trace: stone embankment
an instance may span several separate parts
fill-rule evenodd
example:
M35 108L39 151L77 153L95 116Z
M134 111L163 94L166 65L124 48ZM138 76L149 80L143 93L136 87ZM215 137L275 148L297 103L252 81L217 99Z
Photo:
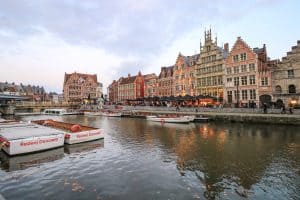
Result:
M126 112L130 111L134 115L140 116L140 115L163 114L168 114L191 115L199 115L210 118L211 120L218 121L240 122L255 123L280 124L300 125L300 110L294 110L291 115L287 109L285 114L281 114L281 109L268 109L266 115L262 109L235 108L185 108L181 107L178 112L173 106L169 108L165 107L140 106L122 106L122 110Z

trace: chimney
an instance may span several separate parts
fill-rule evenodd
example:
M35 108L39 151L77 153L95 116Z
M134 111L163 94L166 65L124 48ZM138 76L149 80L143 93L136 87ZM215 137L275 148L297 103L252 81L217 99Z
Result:
M227 52L229 52L229 45L230 44L226 43L224 45L224 50Z
M130 72L128 75L128 78L131 77Z
M297 43L300 47L300 40L298 40Z

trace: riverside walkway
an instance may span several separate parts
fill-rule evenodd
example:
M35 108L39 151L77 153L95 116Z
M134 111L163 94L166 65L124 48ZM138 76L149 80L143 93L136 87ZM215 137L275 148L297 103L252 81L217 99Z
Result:
M178 110L174 107L165 107L143 106L122 106L122 111L129 111L137 115L160 114L168 114L191 115L199 115L210 118L211 120L218 121L243 122L257 123L280 124L285 124L300 125L300 110L293 109L293 114L290 114L288 110L286 110L286 114L281 114L281 109L268 109L266 114L263 113L263 109L239 108L205 108L201 107L195 108L182 107ZM106 108L112 108L113 110L114 106L110 106Z

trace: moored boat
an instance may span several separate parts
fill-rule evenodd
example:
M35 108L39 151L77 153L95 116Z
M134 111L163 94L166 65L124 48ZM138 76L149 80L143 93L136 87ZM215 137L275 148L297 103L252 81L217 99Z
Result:
M188 123L190 122L190 118L189 118L185 116L171 117L173 116L148 116L145 118L149 121L165 123Z
M101 116L102 114L102 112L86 111L84 111L84 115L89 116Z
M42 113L42 114L47 115L75 115L82 114L82 113L75 111L68 111L65 109L45 109Z
M104 137L104 133L102 129L95 128L87 126L84 126L77 124L62 122L51 120L37 120L31 122L41 125L50 127L54 129L62 130L64 132L65 136L65 143L70 144L72 144L84 142L101 139L105 138Z
M204 117L200 115L201 116L196 116L194 120L194 122L208 122L209 120L209 118L208 117Z
M64 132L47 127L41 126L36 124L20 122L9 122L5 123L0 123L0 144L3 150L9 155L14 155L30 153L59 147L64 145Z
M102 116L113 117L121 117L122 115L122 113L120 112L102 112Z

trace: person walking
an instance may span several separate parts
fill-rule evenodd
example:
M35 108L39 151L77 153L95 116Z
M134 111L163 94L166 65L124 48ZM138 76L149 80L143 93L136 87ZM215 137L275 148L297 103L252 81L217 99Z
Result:
M264 114L267 114L267 104L265 103L264 102L263 107Z

